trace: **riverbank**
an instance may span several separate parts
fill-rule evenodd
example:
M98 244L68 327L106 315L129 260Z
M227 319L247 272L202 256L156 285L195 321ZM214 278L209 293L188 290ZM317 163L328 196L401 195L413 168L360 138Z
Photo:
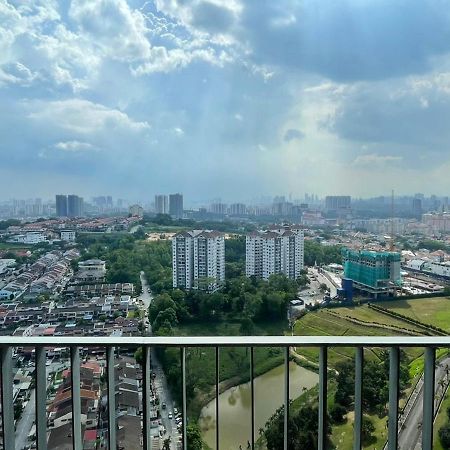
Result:
M220 393L219 400L220 448L227 450L231 449L235 450L240 445L246 449L247 441L251 440L251 392L250 383L246 382L230 388ZM267 421L284 402L284 384L285 376L284 363L254 378L255 400L255 426L256 438L258 438ZM317 373L300 366L291 361L289 366L290 376L290 392L293 399L317 385L318 379ZM215 413L216 402L213 398L202 410L199 421L199 425L201 429L203 438L210 447L215 447L216 420Z

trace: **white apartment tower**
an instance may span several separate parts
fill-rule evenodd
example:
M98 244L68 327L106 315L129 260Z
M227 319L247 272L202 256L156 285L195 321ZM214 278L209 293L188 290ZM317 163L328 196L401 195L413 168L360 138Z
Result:
M218 232L207 230L195 230L177 233L172 240L173 272L173 288L198 289L213 291L217 290L223 283L225 279L225 246L224 235Z
M304 266L304 237L303 230L297 227L280 226L263 231L256 231L247 235L246 240L246 277L254 276L267 280L271 274L285 274L288 278L295 279L299 277L300 273Z

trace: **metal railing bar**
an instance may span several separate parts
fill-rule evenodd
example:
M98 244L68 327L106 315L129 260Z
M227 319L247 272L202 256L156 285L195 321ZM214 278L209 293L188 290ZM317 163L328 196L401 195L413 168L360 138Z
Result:
M81 417L81 397L80 374L80 351L79 347L71 347L71 367L70 371L71 373L72 417L72 434L73 448L75 449L82 448L82 440Z
M435 348L427 347L425 350L424 384L423 391L423 410L422 433L422 450L432 450L433 444L433 424L434 420L435 384L435 371L436 355Z
M215 384L216 396L215 403L216 425L216 450L219 450L219 439L220 435L219 424L219 393L220 395L219 382L220 384L219 377L220 373L219 372L219 364L220 360L219 347L215 347Z
M13 390L12 347L2 347L0 351L1 365L1 373L2 417L3 439L3 450L15 450L15 438L14 415Z
M143 400L142 404L143 408L143 432L144 450L151 450L150 418L151 402L151 348L147 346L142 347L143 363L143 383L142 390Z
M399 347L391 347L390 352L389 379L389 389L388 434L388 450L397 450L398 446L398 412L399 390L399 369L400 351Z
M115 357L114 359L115 347L107 347L107 394L108 416L108 437L109 449L112 450L117 448L117 435L116 416L115 381Z
M108 347L121 346L126 347L147 346L156 346L185 348L190 347L282 347L290 346L317 347L325 346L342 347L356 347L360 346L369 347L450 347L450 336L394 336L390 337L378 336L232 336L194 337L87 337L68 337L64 336L52 337L35 336L37 337L0 336L0 345L21 347L34 346L53 346L57 340L59 346L63 347L67 346L92 347Z
M187 450L188 445L187 438L187 405L186 382L186 348L182 347L181 350L181 360L182 382L182 430L183 434L182 438L183 446L183 450Z
M255 448L255 400L254 377L254 349L252 346L250 349L250 376L251 398L251 446L252 450Z
M35 355L36 366L35 375L35 383L36 387L35 391L36 405L36 442L38 450L45 450L47 447L47 425L46 402L47 392L46 385L47 381L46 372L46 351L45 347L36 348Z
M364 353L363 347L356 347L355 356L355 390L354 405L355 403L354 412L355 417L354 420L354 450L361 450L362 446L362 437L361 433L362 429L362 397L363 375Z
M327 383L328 379L327 372L327 349L326 345L319 348L319 418L318 441L318 450L326 450L327 436Z
M285 372L284 407L284 435L283 446L284 450L289 450L288 447L289 438L288 433L289 414L290 396L289 387L290 379L289 364L290 352L290 348L286 346L285 351L285 357L284 366Z

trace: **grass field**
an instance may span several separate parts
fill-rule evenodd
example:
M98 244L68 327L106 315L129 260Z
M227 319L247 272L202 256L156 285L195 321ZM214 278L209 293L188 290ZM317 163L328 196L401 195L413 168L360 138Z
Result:
M448 332L450 332L450 297L436 297L434 298L420 299L400 300L389 302L384 302L380 305L384 308L391 310L420 321L426 324L434 325L443 329Z
M388 317L386 321L384 320L386 316L373 310L371 310L366 306L354 308L336 308L332 310L323 309L315 312L310 312L296 322L294 329L295 335L312 336L316 335L329 336L384 336L388 335L395 336L405 335L400 330L395 331L367 326L353 323L344 317L349 315L357 319L371 322L384 323L399 326L404 326L410 328L409 324ZM342 358L352 358L354 354L354 349L350 348L335 347L329 349L328 361L331 367L335 366ZM297 348L297 352L312 361L318 362L318 350ZM422 349L415 348L407 349L408 356L413 360L420 357L423 352ZM378 349L366 350L365 358L377 358L379 353ZM341 317L335 317L337 313Z

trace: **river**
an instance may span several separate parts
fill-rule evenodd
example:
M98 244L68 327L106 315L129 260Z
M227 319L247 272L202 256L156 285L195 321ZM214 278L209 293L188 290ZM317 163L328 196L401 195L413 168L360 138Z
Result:
M219 395L220 450L238 450L240 444L244 450L250 440L251 424L251 406L250 383L246 383L227 390ZM284 366L279 366L256 378L254 382L255 392L255 438L258 438L260 428L263 428L266 422L279 406L284 403ZM304 388L309 389L318 383L318 375L314 372L301 367L291 361L290 366L290 397L295 398L302 394ZM215 432L216 428L215 413L215 399L202 409L199 423L202 431L203 438L210 448L215 449Z

